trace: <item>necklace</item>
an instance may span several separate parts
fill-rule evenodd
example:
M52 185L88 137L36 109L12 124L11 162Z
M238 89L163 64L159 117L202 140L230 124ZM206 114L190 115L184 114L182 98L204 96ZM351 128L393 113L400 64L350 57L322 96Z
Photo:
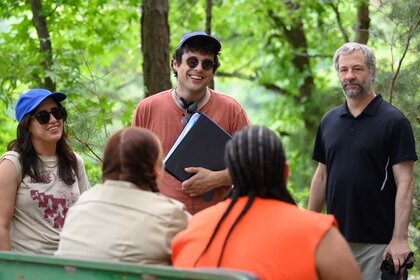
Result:
M56 157L54 160L48 159L44 159L40 158L40 160L44 166L51 169L57 167L58 163L58 161ZM47 163L51 163L53 165L48 165Z

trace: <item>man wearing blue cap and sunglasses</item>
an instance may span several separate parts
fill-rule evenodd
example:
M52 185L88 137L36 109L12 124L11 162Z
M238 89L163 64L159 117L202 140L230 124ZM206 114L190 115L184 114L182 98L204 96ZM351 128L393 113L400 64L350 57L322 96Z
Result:
M172 62L172 69L177 81L175 88L164 91L151 96L141 101L135 110L131 126L145 127L153 131L161 140L165 154L169 151L190 115L197 111L204 113L231 135L245 126L249 126L249 121L244 110L237 101L230 97L208 88L213 79L214 75L220 64L218 57L221 49L221 43L214 37L202 32L193 32L183 36L173 55ZM199 167L190 167L185 170L195 175L181 183L166 172L163 180L159 185L160 192L168 196L183 202L191 213L195 213L222 200L231 185L231 180L227 171L213 171ZM211 190L214 190L212 198L206 200L199 196Z

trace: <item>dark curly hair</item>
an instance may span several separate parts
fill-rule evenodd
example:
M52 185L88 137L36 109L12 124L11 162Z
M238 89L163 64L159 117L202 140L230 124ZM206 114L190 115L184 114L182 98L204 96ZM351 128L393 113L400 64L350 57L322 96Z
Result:
M209 55L213 55L214 60L213 74L220 66L219 58L220 52L218 46L211 41L199 37L197 38L192 38L187 41L182 47L177 49L174 53L171 63L173 73L175 77L177 77L177 73L173 67L174 60L175 62L176 60L179 66L182 62L182 55L186 52L194 52L198 51L202 54Z

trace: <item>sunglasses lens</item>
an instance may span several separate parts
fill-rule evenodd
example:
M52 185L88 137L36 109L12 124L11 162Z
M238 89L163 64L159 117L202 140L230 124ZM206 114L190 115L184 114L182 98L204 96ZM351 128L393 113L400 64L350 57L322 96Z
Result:
M202 63L202 68L207 71L212 69L214 64L213 61L206 59L208 60L204 60Z
M213 69L214 66L214 62L212 60L208 59L207 59L203 61L202 62L202 68L207 71ZM189 57L186 62L187 62L187 65L191 68L196 68L199 63L199 62L198 58L194 57Z
M199 62L197 58L195 57L189 57L186 62L187 62L187 65L191 68L195 68L197 66Z
M64 107L59 107L61 108L53 108L50 113L45 110L41 111L35 114L33 117L37 119L37 120L41 125L46 124L50 121L50 114L52 114L56 120L66 119L67 115L66 111Z
M66 117L66 112L64 108L65 107L59 107L61 108L56 108L52 109L50 113L53 115L56 120L58 120L65 119Z
M46 111L44 110L39 112L34 116L40 124L44 124L48 123L50 118L50 114Z

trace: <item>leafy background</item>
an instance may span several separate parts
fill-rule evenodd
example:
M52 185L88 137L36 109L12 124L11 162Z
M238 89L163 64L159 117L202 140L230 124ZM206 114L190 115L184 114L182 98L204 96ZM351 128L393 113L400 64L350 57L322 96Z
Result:
M302 207L307 207L310 181L315 168L311 155L316 126L324 113L344 101L332 63L332 54L346 39L353 40L358 9L363 3L368 5L370 21L368 44L376 51L378 71L375 89L405 113L412 123L419 155L420 120L419 69L418 53L420 45L418 32L420 3L412 0L400 1L379 1L301 0L289 1L267 0L213 0L212 5L211 32L222 42L221 66L215 78L215 89L236 98L245 108L252 123L266 125L278 133L285 145L291 168L289 188ZM17 123L14 119L13 105L19 94L31 88L41 86L45 77L52 79L59 90L69 94L65 104L70 114L68 126L72 147L84 157L91 185L100 181L102 149L109 136L120 128L130 126L132 114L136 105L144 96L140 19L142 15L141 1L127 0L66 0L60 1L42 0L42 15L46 16L52 45L54 64L47 70L40 65L43 58L39 51L39 40L32 19L30 1L9 1L0 2L0 108L4 113L0 115L0 151L5 151L8 142L14 139ZM182 35L191 31L204 30L208 1L190 0L169 1L170 54L172 53ZM420 244L419 164L415 166L415 191L413 213L410 228L410 240L413 250L417 251ZM300 23L305 37L306 49L294 46L285 34ZM298 70L292 62L297 57L307 57L309 64L305 69ZM306 96L300 89L308 77L313 78L313 86Z

